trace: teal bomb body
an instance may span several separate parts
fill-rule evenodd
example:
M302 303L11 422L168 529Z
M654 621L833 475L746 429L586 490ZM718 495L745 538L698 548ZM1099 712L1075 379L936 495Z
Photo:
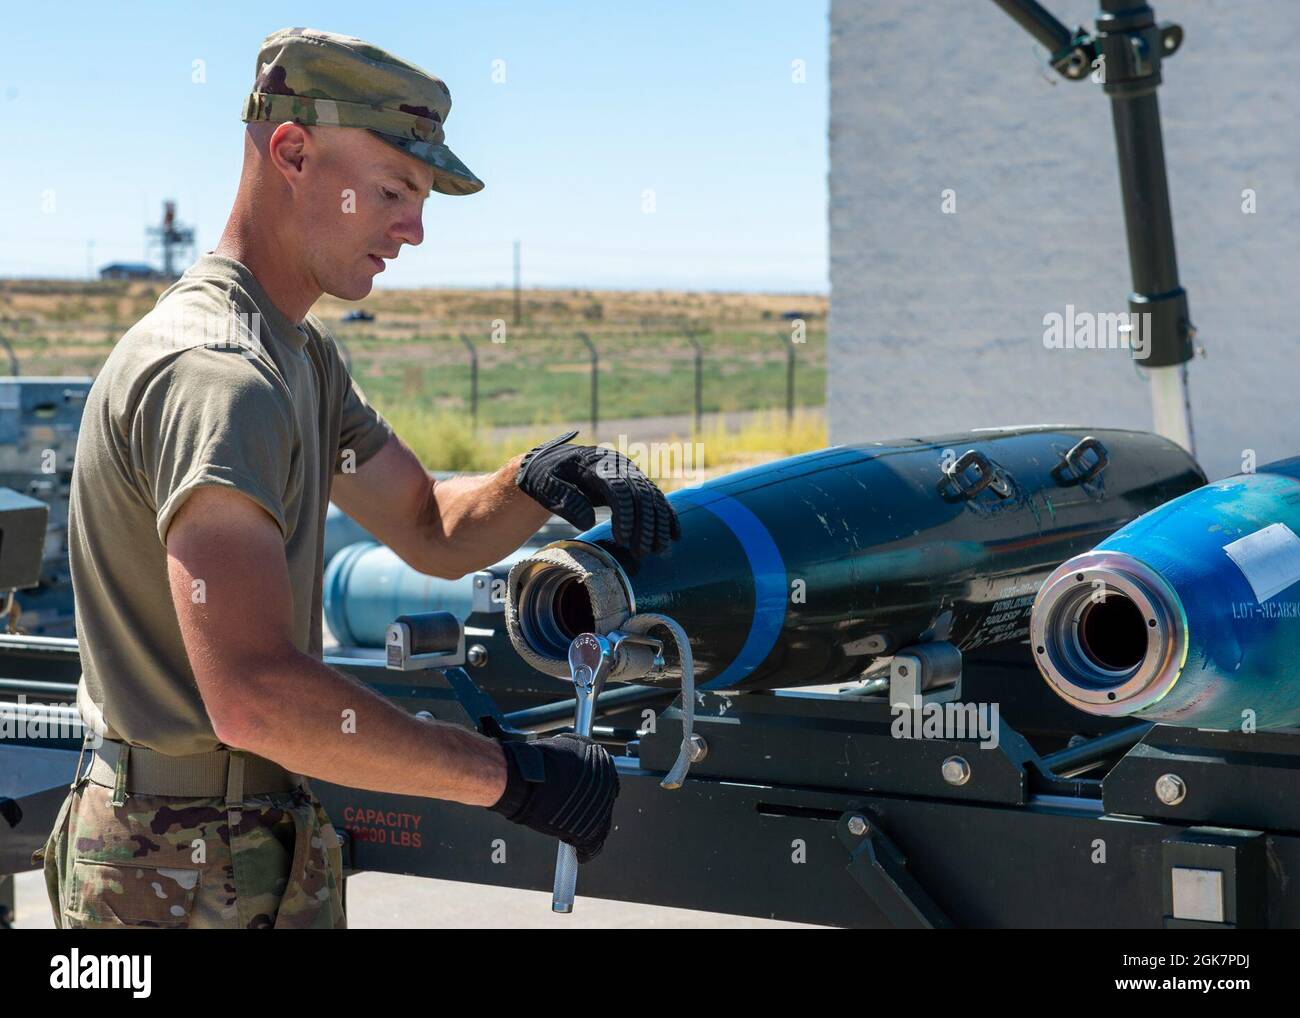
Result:
M1068 701L1091 714L1124 715L1183 726L1235 730L1300 726L1300 458L1293 458L1207 485L1152 510L1099 543L1094 550L1062 564L1043 585L1034 608L1031 632L1036 660L1048 683Z

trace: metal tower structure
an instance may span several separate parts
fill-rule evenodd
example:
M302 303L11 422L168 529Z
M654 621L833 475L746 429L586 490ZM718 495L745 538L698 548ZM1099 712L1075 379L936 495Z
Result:
M172 279L179 275L176 266L181 255L187 252L189 261L193 261L195 254L195 236L194 229L177 221L175 200L166 200L164 204L163 220L159 226L146 228L151 252L154 247L161 249L162 274Z

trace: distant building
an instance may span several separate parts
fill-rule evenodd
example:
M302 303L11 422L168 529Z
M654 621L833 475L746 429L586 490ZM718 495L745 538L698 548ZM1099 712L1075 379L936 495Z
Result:
M152 265L145 263L113 263L100 268L100 280L154 280L163 278L162 274Z

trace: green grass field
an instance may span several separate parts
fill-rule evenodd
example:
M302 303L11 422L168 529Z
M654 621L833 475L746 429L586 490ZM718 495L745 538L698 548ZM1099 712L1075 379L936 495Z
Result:
M486 469L555 422L589 419L591 404L591 364L579 332L586 334L599 352L599 412L601 420L685 416L680 440L706 441L716 470L728 456L750 459L764 454L754 444L768 444L775 455L825 445L824 425L786 425L787 351L795 351L794 406L818 409L826 400L825 297L805 295L694 293L654 291L525 291L522 322L514 325L511 294L498 290L379 290L356 306L326 297L313 309L346 349L356 378L371 401L437 469ZM22 375L94 375L121 335L154 305L164 283L0 280L0 335L15 352ZM691 436L695 389L695 354L687 335L694 335L702 348L702 405L704 413L777 410L780 416L751 423L749 437L729 435L714 425L706 436ZM471 358L461 336L470 337L478 358L477 429L471 415ZM497 442L485 431L504 426L526 426L528 433ZM376 314L374 322L343 323L343 313L358 305ZM796 311L803 317L799 342L791 342L796 327L781 316Z
M591 366L588 351L577 338L517 338L502 344L478 342L478 422L484 426L519 425L588 417L591 403ZM398 341L343 335L357 380L375 405L386 410L412 404L466 414L471 410L471 367L469 353L459 340L449 336L419 337ZM660 331L629 335L588 333L598 352L598 405L601 418L624 418L694 413L695 365L693 350L680 335ZM704 412L754 410L786 407L787 357L784 342L774 333L730 331L702 337L702 405ZM795 406L822 406L825 390L825 333L812 332L803 344L795 344Z

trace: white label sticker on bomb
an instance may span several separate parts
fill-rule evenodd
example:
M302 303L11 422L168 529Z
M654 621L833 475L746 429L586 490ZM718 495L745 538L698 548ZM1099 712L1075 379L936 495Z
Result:
M1284 523L1275 523L1224 546L1224 551L1239 568L1251 586L1257 600L1262 603L1300 581L1300 538Z

